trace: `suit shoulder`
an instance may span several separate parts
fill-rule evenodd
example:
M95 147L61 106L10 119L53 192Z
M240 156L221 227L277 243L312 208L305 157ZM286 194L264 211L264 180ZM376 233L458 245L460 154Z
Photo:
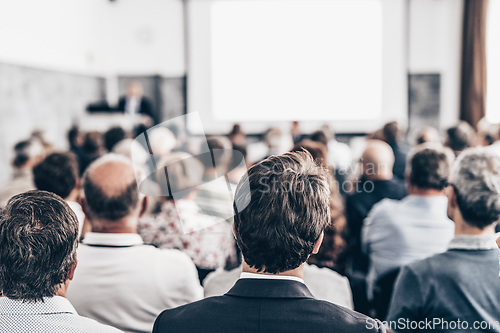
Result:
M374 319L355 311L327 301L319 300L313 300L316 302L321 302L321 306L317 306L322 308L326 315L333 319L332 322L337 325L342 321L343 332L385 332L383 325L379 320Z
M157 317L155 326L157 325L162 326L162 324L169 325L175 322L179 321L183 322L187 321L191 318L199 318L200 314L205 314L207 309L213 309L213 307L219 305L224 304L224 296L215 296L202 299L185 305L170 309L165 310Z

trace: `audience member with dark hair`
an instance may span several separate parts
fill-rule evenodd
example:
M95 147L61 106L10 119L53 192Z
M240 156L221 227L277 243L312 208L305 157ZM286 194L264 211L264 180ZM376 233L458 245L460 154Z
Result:
M12 178L8 181L0 186L0 207L5 205L10 198L15 195L26 191L34 189L33 176L32 170L44 157L44 153L42 145L40 144L38 140L31 139L17 143L14 147L14 158L12 162L13 170Z
M323 241L318 253L310 256L308 260L308 264L304 265L304 280L306 284L316 298L329 301L335 304L341 305L351 309L353 308L352 297L352 293L347 279L331 269L335 269L339 270L338 259L339 255L345 247L345 242L342 236L345 228L345 218L343 210L343 206L340 195L337 189L337 185L331 173L326 173L330 189L330 215L331 221L329 226L325 229ZM242 268L241 266L230 271L221 269L208 275L204 283L205 297L222 295L229 291L241 274ZM327 167L326 159L327 155L326 148L323 144L309 140L303 140L295 145L293 151L302 152L304 149L311 153L312 157L319 166Z
M318 142L322 143L326 148L328 145L329 139L326 133L322 130L317 130L310 135L310 140L315 141L313 142Z
M160 212L151 216L146 216L140 221L139 232L145 242L152 244L160 248L176 248L188 254L195 264L198 270L200 281L210 272L220 267L224 268L228 265L234 267L236 260L236 248L230 225L218 217L210 216L203 213L195 201L197 194L197 187L202 184L203 167L198 159L186 153L173 153L161 160L158 164L157 178L162 186L162 195L171 192L171 196L162 196Z
M72 284L68 290L68 296L79 313L128 332L150 332L155 318L163 309L176 307L200 299L204 293L199 283L195 266L187 255L177 250L158 249L152 246L144 245L141 237L137 233L139 217L143 215L147 207L147 198L139 193L133 168L129 160L122 156L110 154L99 159L89 166L84 176L83 185L85 196L83 207L93 231L87 233L78 251L79 267L75 274Z
M80 189L79 168L78 161L75 155L70 152L65 153L53 153L48 156L33 169L34 181L37 189L54 193L61 197L65 200L76 215L79 223L79 236L81 233L85 217L81 207L78 202Z
M457 156L464 150L472 146L474 139L475 135L475 131L466 121L462 121L457 125L450 128L446 132L445 145L453 150L456 156Z
M126 132L120 127L112 127L104 133L103 137L104 139L104 146L108 152L112 152L115 145L127 137Z
M83 151L82 157L80 161L80 175L83 175L87 167L94 161L102 155L102 150L103 146L101 133L95 131L94 132L90 132L86 134L84 138L84 142L82 147Z
M201 148L202 154L197 156L204 167L203 181L206 185L197 192L196 203L202 210L206 214L219 217L223 219L230 219L233 217L232 200L232 194L233 188L229 189L225 177L231 161L232 153L232 146L230 141L225 137L209 137L207 141L209 151L207 153L206 146Z
M79 165L80 170L82 170L82 165L84 157L83 145L84 139L80 132L78 127L74 124L69 130L67 134L68 142L69 146L69 150L74 153L77 157Z
M500 253L495 243L496 236L494 229L500 215L500 157L483 148L477 148L464 151L453 166L451 174L451 184L448 188L448 216L455 222L455 237L449 244L446 252L403 267L395 286L388 317L389 321L398 321L401 317L404 322L420 322L425 321L442 323L433 327L432 331L454 331L453 326L461 323L456 331L499 332L498 320L500 316L500 293L498 273L498 259ZM414 331L401 326L391 328L397 332Z
M234 202L236 213L234 220L234 233L243 257L243 266L241 276L232 289L223 296L214 297L163 312L156 320L153 333L172 331L179 332L236 332L245 328L257 331L276 332L307 332L312 330L320 332L350 332L385 331L381 323L346 308L315 299L304 283L304 265L311 254L318 252L323 238L323 232L330 222L329 202L330 198L327 171L316 164L307 152L294 152L270 157L249 169L248 174L238 185Z
M400 200L385 199L374 205L368 216L364 221L362 232L362 246L370 261L367 282L367 292L369 301L373 299L375 286L380 279L403 266L445 251L453 236L454 230L454 224L446 215L447 200L444 191L447 185L450 169L454 159L453 151L438 144L424 144L413 149L410 153L407 165L408 196Z
M55 194L43 191L30 191L12 197L0 215L0 288L2 296L0 300L0 331L12 333L37 332L41 333L58 332L92 333L99 332L120 332L116 329L100 324L93 320L79 316L69 301L65 298L68 285L73 278L77 264L76 250L78 242L78 223L77 218L65 201Z
M404 180L405 176L406 162L407 156L409 149L405 143L400 140L401 132L400 125L396 122L388 122L382 129L382 140L388 143L391 147L393 151L394 155L394 161L393 172L394 176L400 179L400 180Z

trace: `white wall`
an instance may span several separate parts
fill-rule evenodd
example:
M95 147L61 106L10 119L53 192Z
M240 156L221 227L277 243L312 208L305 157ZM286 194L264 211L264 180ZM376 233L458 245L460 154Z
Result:
M113 2L102 0L98 0L101 4L100 17L102 28L101 40L104 59L108 71L123 75L142 75L159 74L166 77L177 77L185 75L184 48L183 6L181 0L118 0Z
M437 73L441 74L440 127L444 129L455 124L459 120L460 97L461 49L463 0L409 0L409 36L408 65L409 73L414 74Z
M99 0L17 0L15 1L3 1L0 7L0 62L38 68L92 74L100 71L102 67L98 38L98 22L94 11Z
M30 67L101 76L113 79L118 75L139 75L158 74L168 77L182 76L186 73L182 0L120 0L112 2L105 0L17 0L13 1L3 1L0 7L0 62L24 65ZM386 0L386 2L400 3L399 7L405 8L408 3L408 19L404 10L399 10L389 15L408 22L408 42L404 38L406 31L392 29L393 36L386 38L397 39L408 45L408 71L413 74L435 72L441 73L441 127L446 128L458 120L459 98L462 10L463 0ZM406 121L406 108L399 102L389 108L400 121ZM107 85L113 88L113 81Z
M121 0L113 2L105 0L17 0L3 2L0 6L0 62L50 70L102 76L138 74L142 75L157 74L169 77L183 76L185 72L184 56L183 15L181 0Z

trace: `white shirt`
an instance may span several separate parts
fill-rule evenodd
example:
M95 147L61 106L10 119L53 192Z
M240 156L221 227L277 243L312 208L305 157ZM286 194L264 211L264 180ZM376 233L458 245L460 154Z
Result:
M261 274L245 272L240 273L240 279L264 279L285 280L289 280L299 282L305 284L303 279L298 277L292 276L281 275Z
M85 215L81 206L79 203L72 201L66 201L77 217L77 219L79 223L79 237L81 236L81 232L82 230L85 217Z
M15 300L4 297L0 297L0 332L19 333L31 332L44 333L62 332L75 333L121 333L118 329L109 326L103 325L91 319L79 316L74 308L67 299L59 296L44 298L44 302L24 302L20 300Z
M255 274L242 272L241 266L230 271L222 269L218 269L207 276L204 281L204 285L205 297L218 296L222 295L228 292L239 278L254 278L289 279L305 283L308 288L317 299L326 301L352 309L353 307L352 293L348 279L329 269L325 268L318 268L317 266L306 264L304 267L304 279L293 277L271 275Z
M373 289L377 281L384 275L400 267L446 251L449 243L454 236L454 223L447 216L447 198L443 196L424 196L410 195L400 201L388 199L383 200L374 206L365 220L362 230L362 244L364 252L370 257L370 263L367 281L367 293L370 300L373 296Z
M163 310L172 308L201 299L204 291L200 285L196 269L190 258L185 254L177 250L158 249L152 246L144 245L141 237L137 234L113 234L87 233L83 242L78 248L78 263L73 281L69 285L67 296L80 314L121 329L126 332L151 332L155 319Z
M129 115L134 116L139 113L140 101L138 98L132 97L128 97L130 98L126 98L125 107L125 114Z

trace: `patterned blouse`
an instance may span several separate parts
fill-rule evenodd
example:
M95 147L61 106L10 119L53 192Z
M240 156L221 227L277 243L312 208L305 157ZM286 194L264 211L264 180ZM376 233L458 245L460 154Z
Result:
M236 248L231 225L220 218L204 214L194 201L180 199L175 201L168 201L162 204L160 212L154 215L144 216L139 223L139 232L145 243L154 245L159 248L178 249L189 255L197 267L204 269L215 269L219 267L223 267L236 261Z

